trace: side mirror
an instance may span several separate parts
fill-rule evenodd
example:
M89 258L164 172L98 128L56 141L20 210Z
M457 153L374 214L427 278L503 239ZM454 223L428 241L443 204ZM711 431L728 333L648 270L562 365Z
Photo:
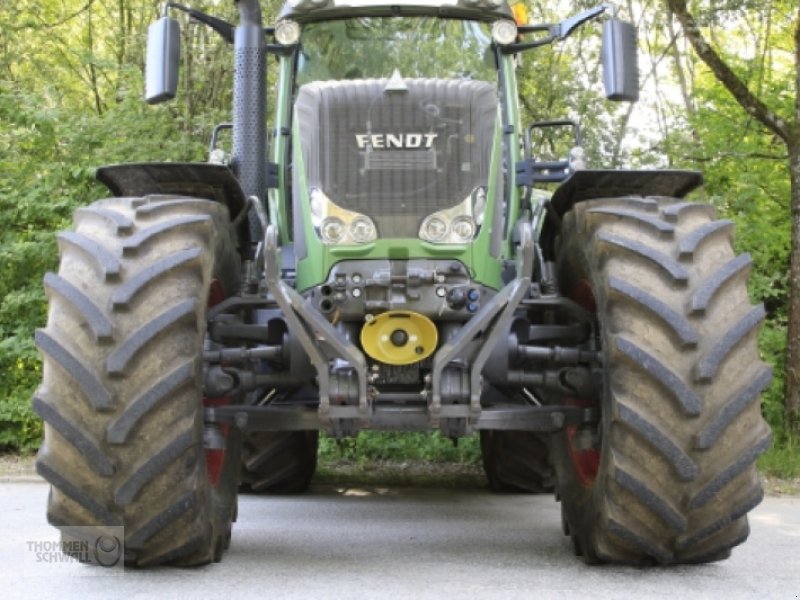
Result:
M637 101L639 97L639 78L637 40L637 32L635 26L629 23L612 18L604 22L602 45L602 58L606 96L609 100L618 101Z
M148 37L146 63L146 81L145 100L150 104L157 104L174 98L177 92L179 71L180 53L180 27L177 20L166 17L162 17L148 28Z

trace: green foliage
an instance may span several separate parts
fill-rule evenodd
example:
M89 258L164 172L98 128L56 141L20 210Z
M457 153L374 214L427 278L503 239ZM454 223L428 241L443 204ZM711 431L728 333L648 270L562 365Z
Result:
M758 465L762 473L770 476L788 479L795 479L800 477L800 449L796 438L790 437L783 435L778 435L775 439L771 448L763 455L759 458Z
M782 444L786 439L784 433L783 419L784 415L783 404L784 370L783 366L785 358L786 344L786 326L769 321L760 333L759 342L763 360L772 366L773 378L771 383L762 396L762 410L767 421L773 429L775 444Z
M354 461L361 463L372 461L399 461L406 460L436 462L453 462L465 464L480 464L480 445L477 435L459 440L457 445L437 432L429 433L396 433L372 431L363 431L356 438L339 440L323 435L320 439L320 458L327 461L338 460Z
M225 119L226 112L210 105L178 103L166 107L150 108L141 101L142 28L120 40L108 28L91 42L86 37L90 19L101 21L109 14L98 1L91 10L80 12L85 2L44 3L34 12L32 2L0 7L0 19L8 36L0 46L0 377L4 384L0 402L0 449L34 450L41 438L42 426L30 407L30 398L41 376L41 363L33 342L34 331L46 322L46 301L41 281L45 272L57 269L58 253L54 232L69 227L73 210L107 194L93 179L95 167L120 162L172 160L203 160L212 124ZM146 2L113 3L114 11L123 5L129 18L146 26L151 14ZM199 76L185 79L185 85L201 86L207 78L222 79L212 65ZM25 46L30 52L24 56L13 51L11 42L25 38ZM77 12L77 16L52 29L45 25ZM93 89L90 66L98 73L97 85ZM199 51L186 55L200 61ZM202 39L212 53L217 47Z
M784 406L789 288L799 283L790 281L789 266L791 231L791 196L786 145L739 105L705 68L699 68L694 74L692 91L697 108L688 115L683 154L685 159L705 169L708 191L723 216L734 220L737 227L736 250L750 252L753 262L749 289L753 300L764 303L768 316L759 338L763 359L773 367L773 381L763 395L763 412L774 433L773 448L760 461L762 468L774 475L795 476L800 472L800 459L797 454L797 441L786 431ZM796 3L777 1L747 4L744 10L718 9L702 4L696 8L699 19L711 28L711 35L731 69L769 109L785 116L791 115L798 91L792 82L800 72L800 64L791 60L794 42Z

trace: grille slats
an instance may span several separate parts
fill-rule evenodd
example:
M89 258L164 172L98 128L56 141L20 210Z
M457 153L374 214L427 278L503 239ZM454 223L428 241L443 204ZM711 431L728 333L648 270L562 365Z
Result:
M416 237L422 219L433 212L459 204L478 186L487 186L492 141L497 115L497 93L494 85L485 82L427 79L407 79L408 93L384 93L387 79L370 80L314 82L301 87L295 104L309 186L320 188L339 206L368 215L374 219L382 237ZM435 135L430 148L366 148L358 145L357 136L366 134L405 136L410 134Z

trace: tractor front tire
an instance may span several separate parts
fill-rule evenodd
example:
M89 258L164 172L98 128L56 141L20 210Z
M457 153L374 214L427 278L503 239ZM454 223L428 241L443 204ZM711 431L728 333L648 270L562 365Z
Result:
M581 406L595 406L601 422L592 432L571 427L552 437L552 450L565 524L577 552L589 563L606 562L636 565L710 562L727 557L732 548L746 539L749 528L746 514L760 502L763 494L754 460L770 446L771 434L761 415L759 397L770 381L771 369L758 359L757 332L765 315L763 307L750 305L746 288L750 256L734 254L731 243L732 223L715 219L712 206L661 198L622 198L582 202L564 217L556 262L561 292L597 315L598 334L589 347L603 353L604 379L594 398L567 399Z
M33 398L33 408L45 422L45 438L36 462L37 472L52 485L46 513L51 524L66 528L61 537L69 540L69 527L82 526L102 531L105 526L124 526L125 564L144 566L164 564L193 565L219 560L230 539L231 522L235 517L239 459L235 432L212 431L203 425L203 356L208 298L237 292L240 267L226 206L199 199L156 196L142 198L118 198L101 201L75 211L75 229L58 235L61 258L58 274L47 273L44 282L49 299L48 326L36 333L36 343L43 357L43 379ZM204 447L204 436L217 439L212 451ZM215 452L215 470L209 454ZM220 436L228 446L220 448Z

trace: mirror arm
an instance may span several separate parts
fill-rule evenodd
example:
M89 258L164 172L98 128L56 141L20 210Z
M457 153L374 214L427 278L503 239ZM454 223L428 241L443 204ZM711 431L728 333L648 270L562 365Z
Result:
M169 1L165 4L163 16L168 16L168 10L171 8L181 11L190 15L190 17L214 30L229 44L233 44L234 40L234 27L231 23L176 2Z
M558 24L558 29L557 36L560 41L566 39L575 29L592 19L605 12L609 5L606 4L590 9L567 19Z
M547 31L548 35L539 39L528 42L522 42L506 45L500 47L500 52L504 54L514 54L526 50L543 46L548 45L559 39L557 33L559 25L537 25L535 26L527 26L519 28L520 33L527 33Z
M505 46L500 50L505 54L512 54L522 51L550 44L556 41L562 41L571 35L574 30L588 21L608 11L613 18L616 13L616 8L613 4L605 3L564 20L557 24L525 25L521 26L517 29L521 34L542 32L547 31L548 36L529 42L521 42Z

